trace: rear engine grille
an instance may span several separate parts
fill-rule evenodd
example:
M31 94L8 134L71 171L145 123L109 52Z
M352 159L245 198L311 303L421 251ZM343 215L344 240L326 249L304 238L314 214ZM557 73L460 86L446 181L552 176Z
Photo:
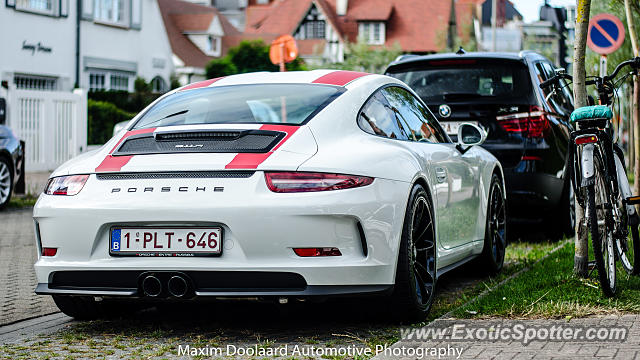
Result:
M98 180L122 180L145 179L184 179L207 178L213 179L222 178L249 178L256 172L252 171L199 171L197 172L155 172L133 173L111 173L97 174Z
M265 153L269 151L285 136L284 132L261 130L248 130L246 131L228 131L182 132L164 133L136 135L127 138L112 155L133 155L167 153Z

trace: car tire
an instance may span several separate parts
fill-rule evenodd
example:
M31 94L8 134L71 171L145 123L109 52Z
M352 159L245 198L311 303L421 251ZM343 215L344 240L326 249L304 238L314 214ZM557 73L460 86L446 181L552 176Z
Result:
M547 235L551 240L560 240L564 237L573 237L575 234L575 200L573 188L570 179L567 178L564 184L559 204L556 208L556 210L551 212L553 214L547 220L547 224L549 224Z
M435 239L435 226L432 203L428 194L422 185L416 185L412 188L405 215L398 258L394 291L392 296L394 316L397 320L410 322L423 321L428 315L435 296L436 282L436 255L437 251Z
M0 156L0 210L4 209L8 204L11 198L13 191L14 184L13 181L13 173L12 168L10 162L6 157Z
M93 297L81 296L59 295L53 295L53 299L56 305L64 314L79 320L94 320L105 316L105 310L101 303L98 303Z
M503 267L507 242L507 232L506 217L507 211L502 182L497 174L493 174L491 181L487 207L487 212L484 243L483 250L481 257L481 262L484 270L491 274L495 274L501 271Z

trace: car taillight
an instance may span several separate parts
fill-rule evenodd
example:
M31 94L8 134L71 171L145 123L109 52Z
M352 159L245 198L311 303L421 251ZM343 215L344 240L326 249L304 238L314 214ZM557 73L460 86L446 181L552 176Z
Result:
M598 138L596 136L592 135L587 135L589 136L582 136L575 139L575 144L578 145L586 144L590 143L594 143L598 142Z
M52 257L56 255L57 253L57 248L48 248L46 247L42 249L42 256L48 257Z
M81 191L89 177L89 175L73 175L71 176L64 176L51 178L48 183L45 189L45 193L48 195L65 195L72 196L77 194Z
M503 129L508 132L519 133L524 137L537 138L543 137L545 132L549 127L549 121L543 109L537 106L531 106L529 112L525 112L506 115L497 116L496 119Z
M338 248L332 247L334 248L295 248L293 249L296 254L301 257L311 257L334 256L341 256L342 254Z
M266 184L271 191L281 193L310 192L337 190L354 188L368 185L372 183L374 179L369 177L337 174L301 172L265 172Z

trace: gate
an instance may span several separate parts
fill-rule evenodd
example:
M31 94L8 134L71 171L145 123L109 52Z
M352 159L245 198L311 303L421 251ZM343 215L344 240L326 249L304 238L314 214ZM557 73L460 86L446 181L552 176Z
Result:
M27 90L12 88L8 93L7 115L8 125L20 139L26 141L26 171L51 171L66 161L86 150L87 146L87 94L81 90L76 90L72 93L68 92Z

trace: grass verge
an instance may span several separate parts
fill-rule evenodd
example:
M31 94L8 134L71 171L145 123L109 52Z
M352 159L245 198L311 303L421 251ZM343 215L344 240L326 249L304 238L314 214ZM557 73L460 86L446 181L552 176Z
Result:
M604 297L599 287L595 269L588 279L581 279L573 275L573 264L574 246L573 242L567 242L561 249L542 261L533 265L529 271L523 273L477 301L455 311L454 315L461 318L494 317L519 318L546 318L581 317L600 314L635 313L640 312L640 278L627 275L623 270L618 270L618 295L612 299Z
M33 207L35 204L38 198L38 196L31 194L27 194L25 195L13 195L8 204L9 209L10 208L22 208Z

